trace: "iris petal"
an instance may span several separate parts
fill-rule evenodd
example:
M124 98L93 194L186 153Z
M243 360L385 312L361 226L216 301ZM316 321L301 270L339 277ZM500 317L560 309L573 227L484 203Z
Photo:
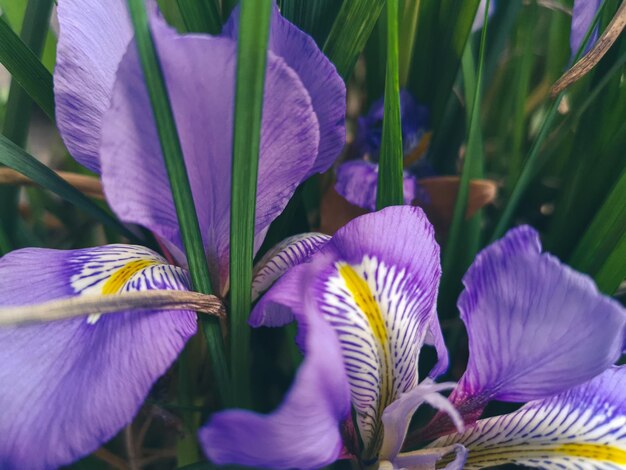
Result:
M626 403L623 398L626 387L626 367L613 367L589 382L548 399L530 402L514 413L478 421L474 427L462 434L455 434L440 438L428 447L437 447L460 443L467 447L469 453L465 468L469 470L510 463L546 469L580 468L589 469L605 469L626 468Z
M521 227L512 231L482 252L464 277L465 290L458 299L461 316L468 330L470 351L467 369L453 395L453 401L475 419L489 399L521 402L544 398L585 382L603 371L617 360L621 354L626 324L626 311L619 303L599 293L591 279L570 269L548 254L542 254L538 234L530 227Z
M169 367L197 328L195 313L187 311L142 313L128 312L96 318L84 318L0 329L0 436L0 468L54 468L72 461L98 448L133 418L154 383ZM81 295L98 295L129 291L157 289L188 290L189 283L186 273L145 248L120 245L70 251L35 249L18 250L0 259L0 306L16 306Z
M57 59L54 74L54 86L57 124L68 150L77 161L96 173L100 171L99 148L103 116L109 106L117 69L132 37L132 29L128 15L126 2L122 0L60 0L58 10L60 33L57 49Z
M322 267L316 279L312 281L317 309L332 326L340 341L360 432L366 446L374 452L381 443L381 420L383 409L402 394L412 390L418 383L417 360L432 323L437 321L434 306L440 273L439 248L434 239L432 228L419 208L399 206L357 218L343 228L311 259Z
M252 297L254 301L260 294L266 290L283 274L289 269L296 265L303 263L315 252L321 248L331 237L321 233L307 233L289 237L271 249L257 264L254 269L252 285Z
M232 134L236 56L236 43L230 39L197 34L180 36L152 10L151 25L179 134L203 237L216 291L224 293L228 276ZM113 209L121 219L142 225L182 249L177 219L155 125L136 50L132 46L121 62L113 94L112 105L104 119L101 153L104 190ZM259 246L271 221L283 210L298 184L305 178L317 157L319 140L319 127L308 93L293 70L271 52L268 56L260 147L256 212L255 243Z

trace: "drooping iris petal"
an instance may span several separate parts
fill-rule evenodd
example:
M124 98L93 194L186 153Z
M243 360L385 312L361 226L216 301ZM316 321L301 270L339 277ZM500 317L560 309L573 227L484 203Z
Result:
M575 0L572 13L572 19L570 39L571 54L572 58L576 55L598 9L602 3L602 0ZM593 45L597 39L598 35L597 27L593 32L587 45L584 51L585 54Z
M198 35L180 36L152 12L151 25L178 129L207 255L211 265L214 284L223 292L228 274L232 133L236 56L236 43L230 39ZM105 114L101 152L104 190L113 209L123 220L143 225L181 248L178 224L150 105L135 47L131 47L121 62L114 90L111 109ZM255 242L258 247L271 221L283 210L296 187L306 176L317 156L319 137L318 124L308 93L293 70L273 54L268 53L261 138L256 211Z
M341 345L360 432L366 447L374 451L382 442L381 416L384 408L404 393L413 389L418 383L417 361L431 324L437 320L433 312L440 275L439 248L434 239L433 229L419 207L397 206L357 218L341 229L310 261L324 264L316 278L310 280L316 307L337 333Z
M27 326L0 329L0 468L56 468L95 450L131 421L156 379L164 373L197 329L195 313L186 311L118 313L101 317L94 316ZM110 245L102 247L71 251L36 249L19 250L0 259L0 306L18 306L81 295L104 295L127 291L158 289L187 290L190 282L184 271L171 265L150 250L137 246Z
M378 165L373 163L362 160L353 160L342 164L337 170L335 190L350 203L365 209L372 211L376 210L377 180L378 182ZM416 197L416 191L417 187L415 177L405 171L403 174L403 186L404 204L410 204Z
M54 86L57 124L69 153L80 163L94 172L100 172L99 148L103 116L110 103L116 71L121 60L132 37L132 29L128 15L126 2L122 0L59 0L58 15L60 33L57 48L57 59L54 74Z
M283 274L291 268L306 261L309 257L328 241L331 237L321 233L307 233L289 237L271 249L257 264L254 270L252 284L252 297L253 301L257 299L260 294L266 290Z
M221 464L231 463L261 468L283 469L290 468L320 468L333 462L339 457L342 447L340 424L350 415L350 400L347 380L336 335L330 326L304 298L309 266L305 264L297 266L289 272L292 285L296 290L293 295L302 298L292 311L299 325L305 351L305 359L283 404L271 415L262 415L248 411L236 410L217 413L199 433L200 440L207 455L214 463ZM276 284L283 282L284 276Z
M612 367L589 382L568 391L544 400L530 402L514 413L478 421L475 426L464 433L445 436L432 443L429 447L438 447L458 443L465 445L469 452L465 468L469 470L511 463L551 470L570 468L599 469L626 468L626 401L624 393L626 389L626 367Z
M570 269L548 254L542 254L538 234L529 227L520 227L509 232L504 238L485 249L470 268L464 278L465 291L460 296L458 305L469 336L469 359L466 371L453 395L456 404L479 413L486 402L491 399L522 402L547 397L587 381L603 371L619 358L624 340L626 311L618 302L600 294L591 279Z
M454 422L459 431L463 431L463 422L461 416L451 403L443 396L439 392L452 389L455 383L441 383L437 384L426 380L408 392L403 394L384 410L382 418L384 429L384 436L379 457L382 460L394 461L400 452L412 418L416 411L422 404L426 403L448 414Z
M268 49L284 60L297 74L311 97L313 108L318 119L320 130L320 143L317 157L307 176L328 170L340 153L345 143L345 134L346 88L334 65L320 50L312 38L281 16L278 7L274 4L272 12ZM236 41L239 27L239 6L233 10L228 22L224 26L221 34Z

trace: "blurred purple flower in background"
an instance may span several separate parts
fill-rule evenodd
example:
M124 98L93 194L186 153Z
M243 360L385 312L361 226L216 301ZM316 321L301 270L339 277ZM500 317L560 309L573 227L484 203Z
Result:
M597 11L602 3L602 0L575 0L572 13L572 18L570 40L571 56L573 59L582 44L584 38L595 16ZM598 28L595 28L583 52L584 53L588 52L594 44L598 37Z
M0 259L0 306L17 306L82 295L105 295L137 290L190 288L175 208L132 32L125 0L60 0L58 12L60 33L54 81L58 125L68 150L77 161L101 175L108 202L121 220L146 226L167 245L180 267L144 247L116 245L70 251L35 249L18 250ZM56 468L95 450L132 420L156 379L168 369L197 328L195 312L149 311L77 319L0 330L0 468ZM214 286L223 295L228 277L232 127L235 83L237 19L232 17L221 36L179 35L162 21L154 3L150 2L150 24L177 124ZM314 173L328 169L344 145L345 84L311 38L283 19L274 7L269 45L261 137L255 232L257 249L273 219L279 215L300 183Z
M468 368L448 400L438 393L452 385L432 382L447 369L448 359L435 309L440 275L439 248L434 239L432 228L419 207L390 207L355 219L330 238L314 235L311 240L301 237L279 248L259 276L274 279L287 270L259 301L250 319L252 326L280 326L295 320L298 324L298 344L306 356L282 405L269 416L236 409L215 414L199 436L209 457L218 464L230 463L269 468L319 468L350 452L357 453L358 444L344 431L353 407L363 449L359 456L365 466L385 468L432 469L440 459L456 455L447 468L479 468L504 462L515 462L543 468L562 468L565 462L588 465L623 463L626 455L626 435L620 429L626 419L626 408L619 390L626 382L625 368L610 368L623 352L626 312L619 303L599 293L591 280L542 252L537 233L529 227L519 227L481 252L464 277L465 289L457 303L470 338ZM401 452L412 415L423 402L442 410L420 433L427 439L444 436L420 451ZM475 422L490 400L530 402L517 413ZM425 344L434 345L440 358L427 379L418 378L418 355ZM595 409L605 410L592 420ZM464 423L468 431L455 433Z
M375 210L376 204L379 153L382 137L382 126L384 110L384 99L382 98L374 102L365 116L359 118L355 145L359 158L344 163L337 168L335 190L352 204L371 211ZM407 90L400 90L400 98L402 137L405 167L404 174L404 202L409 205L418 197L427 199L427 195L417 185L417 178L432 176L434 173L427 162L422 159L428 150L431 134L429 130L430 120L428 109L424 106L418 104L412 95Z

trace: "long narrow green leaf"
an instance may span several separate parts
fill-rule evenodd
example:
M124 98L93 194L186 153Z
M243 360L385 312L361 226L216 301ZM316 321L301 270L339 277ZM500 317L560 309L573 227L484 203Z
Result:
M404 87L407 83L409 74L411 61L413 54L413 50L415 43L419 9L421 0L403 0L403 5L399 13L400 24L399 35L399 75L400 85Z
M324 43L333 24L333 21L342 5L345 0L318 0L312 1L304 0L279 0L280 11L283 16L314 38L317 44L321 47Z
M403 189L403 152L399 87L399 70L398 31L398 0L387 0L387 55L383 125L379 167L376 205L378 210L393 205L400 205L404 204Z
M3 136L0 136L0 164L8 167L26 176L39 185L50 191L84 211L105 225L121 233L134 241L138 241L137 237L113 217L78 190L62 179L53 171L35 158Z
M207 261L205 255L193 199L181 147L160 64L149 28L144 0L127 0L135 32L135 38L158 132L162 151L169 178L183 241L194 289L203 294L211 294L212 292ZM229 386L228 373L225 360L223 342L219 322L213 319L204 319L202 322L207 340L207 345L214 372L222 399L227 399Z
M214 34L218 34L221 30L222 22L218 8L215 0L177 0L178 7L188 32L194 32Z
M620 178L611 191L594 218L591 224L578 244L569 262L575 268L600 279L599 287L607 293L612 294L626 277L626 251L624 251L624 238L626 234L626 168Z
M5 66L14 79L18 82L53 122L55 120L54 109L53 81L52 76L35 54L19 37L2 17L0 17L0 63Z
M482 172L482 138L480 118L480 109L481 91L486 42L488 10L490 1L487 0L485 11L485 24L482 31L479 56L478 71L472 96L471 113L468 126L468 140L465 158L462 171L459 190L456 201L449 235L443 259L443 272L449 276L453 274L453 265L456 259L466 259L461 253L462 247L461 235L466 215L470 181L474 175L480 176ZM451 282L455 282L453 278L448 277ZM469 48L466 54L471 54Z
M233 145L230 234L230 298L231 370L233 377L233 405L245 407L250 406L250 328L247 322L251 307L251 291L254 245L255 212L261 123L271 8L271 0L242 0L238 43Z
M2 132L7 138L20 147L25 148L32 108L32 101L26 91L13 79L10 89ZM53 0L29 0L24 17L24 21L21 31L21 38L37 57L40 57L48 30L48 26ZM0 219L4 225L9 241L13 237L17 215L18 196L19 190L15 187L8 186L0 188Z
M333 62L342 78L347 81L351 75L356 61L363 50L368 39L384 6L385 0L345 0L340 10L324 45L323 50L327 57Z
M543 144L552 126L552 124L557 114L558 109L565 92L561 92L552 103L544 119L536 139L531 148L522 170L504 210L492 235L491 241L494 241L501 237L508 228L525 191L535 175L540 162L540 155ZM575 56L575 62L580 57L594 30L600 18L604 8L608 2L604 0L597 12Z

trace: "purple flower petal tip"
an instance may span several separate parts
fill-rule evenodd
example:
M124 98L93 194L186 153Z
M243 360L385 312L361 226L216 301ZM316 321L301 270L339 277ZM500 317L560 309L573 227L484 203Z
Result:
M458 403L478 401L484 404L487 399L522 402L547 397L583 383L604 371L619 358L623 347L626 324L626 310L616 301L599 293L592 279L564 265L551 255L541 253L541 247L537 233L529 227L521 227L510 231L504 238L482 251L464 277L465 290L461 295L458 303L462 318L468 330L470 354L467 369L455 393Z

